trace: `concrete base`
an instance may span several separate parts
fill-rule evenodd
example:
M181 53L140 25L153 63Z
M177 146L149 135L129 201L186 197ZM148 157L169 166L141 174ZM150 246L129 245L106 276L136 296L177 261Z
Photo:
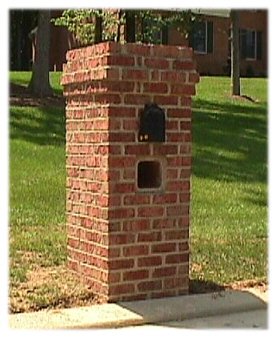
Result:
M267 309L265 296L261 297L248 291L229 291L197 295L183 296L141 301L124 302L116 304L112 304L96 305L88 307L56 310L10 315L9 322L10 328L23 329L51 329L112 328L146 324L185 320L242 312Z

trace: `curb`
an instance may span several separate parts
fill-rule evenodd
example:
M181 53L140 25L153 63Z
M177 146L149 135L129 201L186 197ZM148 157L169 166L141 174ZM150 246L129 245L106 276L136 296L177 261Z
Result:
M113 328L162 322L175 321L220 315L237 312L265 309L267 306L266 302L249 291L226 291L213 293L182 296L148 300L128 302L122 302L115 304L111 304L95 305L86 307L45 311L30 313L14 314L9 316L9 325L11 329L72 329L105 328Z

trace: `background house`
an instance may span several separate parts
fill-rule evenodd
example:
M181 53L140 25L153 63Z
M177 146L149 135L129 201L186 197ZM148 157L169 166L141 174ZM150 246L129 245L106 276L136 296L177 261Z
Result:
M164 43L172 45L188 45L194 48L198 71L202 75L230 75L230 27L231 23L229 10L207 10L201 9L192 11L198 14L201 20L195 23L187 39L177 31L171 28L161 31L160 40ZM267 38L268 40L267 10L248 10L240 10L240 32L241 76L267 76ZM11 39L10 50L10 70L30 70L32 63L32 46L35 42L35 35L29 33L34 32L34 21L32 19L31 11L11 11L10 20L10 33ZM50 71L61 71L65 59L66 51L77 46L71 33L68 32L66 28L51 25L50 60ZM52 13L52 17L60 16L63 11L55 10ZM17 17L17 23L13 21L16 13Z

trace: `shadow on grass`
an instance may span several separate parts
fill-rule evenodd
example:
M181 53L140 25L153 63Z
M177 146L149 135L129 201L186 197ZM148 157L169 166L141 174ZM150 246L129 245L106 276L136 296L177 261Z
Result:
M267 110L265 104L254 103L250 103L242 105L229 103L220 103L196 99L193 105L193 172L197 177L208 178L230 182L234 181L249 182L261 182L265 183L267 178Z
M65 145L65 115L64 108L58 107L20 107L14 106L10 108L10 138L13 139L23 140L41 145Z
M189 282L189 294L198 294L223 291L225 290L225 287L216 283L212 282L212 281L196 279L190 279Z

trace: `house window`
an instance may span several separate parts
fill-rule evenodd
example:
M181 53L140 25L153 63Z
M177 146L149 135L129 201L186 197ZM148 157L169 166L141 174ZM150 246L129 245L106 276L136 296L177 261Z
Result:
M192 48L193 48L195 52L205 54L214 52L213 51L213 22L209 21L200 21L202 22L197 22L192 29L189 39L189 43Z
M242 29L240 31L240 43L241 57L244 59L260 60L262 56L262 33L258 31Z

